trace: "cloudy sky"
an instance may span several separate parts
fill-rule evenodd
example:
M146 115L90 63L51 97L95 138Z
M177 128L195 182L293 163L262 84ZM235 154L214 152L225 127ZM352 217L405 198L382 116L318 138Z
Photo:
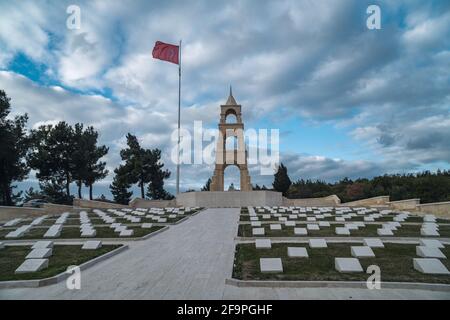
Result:
M400 1L326 0L308 1L76 1L81 10L81 29L68 30L66 9L73 1L0 1L0 87L12 98L13 114L29 113L29 128L64 120L72 124L79 122L92 125L100 132L100 141L111 148L106 160L111 172L120 162L119 150L124 146L126 132L136 134L144 147L163 149L166 166L174 172L167 183L170 191L174 191L175 169L169 158L173 143L170 138L177 120L177 66L151 58L151 51L156 40L172 43L183 42L182 127L192 130L194 120L201 120L206 128L217 127L220 104L225 103L231 83L235 98L242 106L246 128L279 129L281 158L288 168L291 179L309 178L333 181L346 177L371 177L375 175L450 168L450 1ZM182 169L182 189L202 187L214 168L204 165L184 165ZM366 9L372 3L381 7L381 30L368 30ZM252 182L270 185L273 176L260 176L256 167L251 167ZM109 195L110 176L95 187L95 194ZM230 169L227 182L238 182L236 170ZM37 184L33 172L21 188Z

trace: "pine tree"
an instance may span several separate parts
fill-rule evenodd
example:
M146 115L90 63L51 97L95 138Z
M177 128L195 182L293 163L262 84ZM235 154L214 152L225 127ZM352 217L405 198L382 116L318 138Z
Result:
M27 115L16 116L13 120L5 118L10 114L10 99L3 90L0 90L0 204L10 206L14 205L19 199L22 194L14 194L13 189L15 189L14 182L26 179L29 169L24 160L26 154L29 146L29 140L26 134L26 124L28 119Z
M170 177L171 174L169 170L163 170L164 165L161 161L161 150L157 149L152 149L154 150L149 150L151 155L150 159L151 172L149 186L148 184L147 196L154 200L165 199L170 199L174 197L164 189L164 180Z
M274 176L274 180L273 185L274 190L280 192L285 196L287 195L287 191L288 191L291 184L291 181L287 173L287 168L281 163L277 171Z
M133 193L128 191L128 190L131 186L126 180L126 179L121 171L123 167L119 167L119 168L115 170L116 175L115 176L111 185L110 184L110 189L113 196L114 201L117 203L127 205L131 199L131 197Z
M201 189L201 191L210 191L210 187L212 180L213 179L209 178L206 183Z
M86 167L84 172L83 181L86 186L89 187L89 199L92 200L93 198L93 185L95 182L104 178L108 175L108 170L104 168L106 167L106 162L98 161L107 154L109 149L105 145L97 146L98 134L92 127L88 127L83 135L86 141L87 152Z
M32 130L31 136L32 142L32 151L28 156L28 163L32 169L37 171L36 176L42 184L55 186L57 184L65 189L66 196L66 200L72 198L70 192L70 185L73 180L73 173L75 164L73 160L73 155L75 151L74 131L72 127L65 122L60 122L54 126L50 125L42 126L36 130Z

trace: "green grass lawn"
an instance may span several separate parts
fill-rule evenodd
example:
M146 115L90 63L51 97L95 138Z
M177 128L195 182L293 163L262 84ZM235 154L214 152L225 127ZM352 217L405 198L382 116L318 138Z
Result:
M282 230L270 230L270 224L262 224L265 229L265 235L260 237L335 237L339 237L335 232L335 227L343 227L345 224L334 224L329 227L323 227L319 230L308 230L308 234L305 236L294 235L294 227L286 227L283 223L279 223L282 225ZM377 229L381 228L381 224L366 224L366 227L350 231L350 236L340 236L343 237L378 237ZM396 230L393 237L421 237L420 232L420 225L404 225ZM238 232L238 236L243 237L253 237L252 232L253 227L250 225L239 225ZM450 237L450 226L440 226L440 237ZM297 224L297 228L306 228L306 224Z
M15 271L25 260L26 255L31 251L31 246L7 246L0 250L0 281L23 280L38 279L42 279L56 275L66 271L68 266L73 265L79 265L94 258L120 247L122 245L103 245L100 249L94 250L81 250L81 245L55 245L53 249L53 254L49 259L49 267L41 271L34 273L14 274Z
M236 248L233 273L233 277L242 280L289 280L318 281L322 280L331 281L366 281L369 275L365 273L340 273L335 270L334 263L334 257L351 257L350 244L328 244L328 248L320 249L312 249L306 244L272 244L272 249L256 249L255 244L251 244L238 244ZM378 265L381 270L381 281L400 282L421 282L450 284L450 275L425 275L413 269L413 258L417 258L415 251L415 245L395 244L385 244L385 248L373 248L376 258L360 258L359 260L364 270L370 265ZM260 273L259 258L282 258L283 273ZM306 247L310 258L288 258L287 253L287 246L292 247ZM450 258L450 246L447 246L442 250L446 256ZM442 259L441 260L450 270L450 260Z

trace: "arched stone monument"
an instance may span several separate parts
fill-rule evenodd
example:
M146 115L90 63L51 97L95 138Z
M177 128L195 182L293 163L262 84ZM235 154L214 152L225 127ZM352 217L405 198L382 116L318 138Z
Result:
M237 104L232 94L232 90L230 86L230 93L225 105L221 105L221 110L219 126L219 136L216 149L216 160L214 173L209 191L224 191L224 172L227 167L233 165L239 167L240 177L240 191L252 191L251 181L247 165L247 151L245 146L244 133L244 125L242 121L241 106ZM235 139L237 143L232 150L227 150L226 141L230 137ZM227 117L234 116L236 121L232 123L227 122Z

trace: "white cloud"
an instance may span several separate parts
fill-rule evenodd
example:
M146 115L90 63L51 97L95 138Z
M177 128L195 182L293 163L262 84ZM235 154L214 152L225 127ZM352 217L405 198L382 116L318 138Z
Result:
M373 162L350 162L343 159L329 159L326 155L290 157L295 172L330 179L355 172L362 175L402 168L412 168L428 163L448 161L448 153L442 144L448 132L445 121L448 117L450 64L448 7L438 3L438 9L418 1L381 1L382 13L388 15L381 31L369 31L365 26L366 8L370 1L282 1L262 3L246 2L167 2L137 1L131 2L80 1L82 28L77 31L66 30L65 24L67 3L1 2L0 10L7 13L0 21L0 68L7 69L15 54L23 53L37 63L45 65L49 85L33 82L12 72L0 71L0 85L13 99L13 113L29 112L31 126L60 120L93 124L100 131L102 142L111 146L108 163L111 169L121 161L118 154L127 132L136 133L147 147L161 147L167 160L170 147L170 134L176 125L178 76L176 65L152 59L151 50L156 40L176 43L183 38L182 125L190 128L195 120L203 120L205 127L216 127L218 119L218 106L225 101L229 84L233 85L236 99L244 106L244 119L257 124L259 120L284 124L284 120L300 116L306 121L327 122L348 132L349 139L364 145L364 150L377 155ZM213 170L207 167L203 170L188 168L183 176L191 184L203 183ZM191 179L188 173L199 172L201 178ZM91 92L112 92L105 97Z

